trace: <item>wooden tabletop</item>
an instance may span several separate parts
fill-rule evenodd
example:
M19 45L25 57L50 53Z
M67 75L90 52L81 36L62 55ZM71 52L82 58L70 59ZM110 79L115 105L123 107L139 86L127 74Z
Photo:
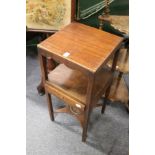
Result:
M123 38L117 36L103 31L83 24L77 23L72 23L70 24L47 39L39 44L38 47L50 54L51 54L51 56L66 60L68 62L78 66L92 73L93 73L99 70L109 59L112 54L119 48L121 43L123 40Z

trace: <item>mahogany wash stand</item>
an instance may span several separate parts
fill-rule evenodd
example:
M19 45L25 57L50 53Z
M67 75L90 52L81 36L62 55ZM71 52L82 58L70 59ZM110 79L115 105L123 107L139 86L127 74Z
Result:
M78 23L72 23L67 26L44 41L38 44L38 48L40 61L43 80L43 84L45 88L45 92L47 97L48 107L51 120L54 121L54 113L67 113L72 115L76 117L79 121L81 125L83 130L82 135L82 141L86 142L88 124L90 115L92 111L95 107L99 106L98 101L102 97L104 93L106 98L109 94L109 89L111 85L113 78L113 73L115 69L118 54L123 38L117 36L103 31L95 28ZM55 96L64 101L66 107L59 109L53 110L51 94ZM47 70L47 61L48 57L52 57L54 65L56 61L56 65L51 66L52 71ZM105 67L107 62L113 55L114 57L113 65L111 69ZM102 106L102 114L104 111L104 106Z

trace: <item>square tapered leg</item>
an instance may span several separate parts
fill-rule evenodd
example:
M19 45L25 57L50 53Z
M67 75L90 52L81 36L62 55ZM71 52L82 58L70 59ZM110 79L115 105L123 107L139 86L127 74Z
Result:
M46 91L46 95L48 104L48 108L51 120L54 121L54 115L53 108L51 95L47 92Z

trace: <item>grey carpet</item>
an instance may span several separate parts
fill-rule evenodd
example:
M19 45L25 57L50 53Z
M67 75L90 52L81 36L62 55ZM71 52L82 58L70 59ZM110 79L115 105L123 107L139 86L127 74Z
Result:
M87 142L82 144L81 139L81 135L82 131L79 124L76 119L69 115L65 114L57 114L55 117L55 122L51 122L48 113L47 104L45 96L39 96L37 92L36 88L40 81L40 68L38 59L35 57L26 56L27 64L26 73L27 81L26 79L27 91L26 95L27 105L27 118L26 122L27 124L27 155L128 155L129 145L128 139L129 121L128 115L123 105L122 104L110 103L106 109L105 114L101 115L100 112L101 109L99 108L94 109L93 113L92 113L89 125ZM55 108L59 106L64 104L55 97L53 97L53 102ZM125 80L128 81L128 75Z

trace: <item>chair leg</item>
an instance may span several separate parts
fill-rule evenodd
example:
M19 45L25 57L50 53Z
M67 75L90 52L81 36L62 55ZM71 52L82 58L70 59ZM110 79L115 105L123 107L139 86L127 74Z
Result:
M102 105L101 113L102 115L105 111L106 107L106 104L107 100L106 102L104 98L104 103Z
M54 115L52 101L51 96L47 91L46 94L48 104L48 108L51 120L54 121Z
M45 91L43 83L43 78L42 78L40 83L37 87L38 93L41 97L42 96L45 94Z
M109 95L111 86L111 84L107 89L105 93L105 96L104 101L102 105L101 113L102 115L105 111L107 103L107 99Z

